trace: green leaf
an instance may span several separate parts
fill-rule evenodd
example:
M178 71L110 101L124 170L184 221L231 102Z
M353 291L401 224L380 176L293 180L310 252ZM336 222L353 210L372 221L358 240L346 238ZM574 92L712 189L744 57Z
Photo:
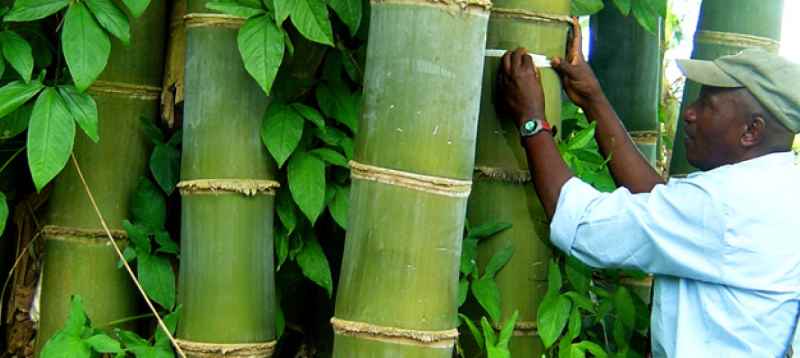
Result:
M86 4L102 27L117 38L127 46L130 42L130 24L127 16L115 3L110 0L84 0Z
M276 22L278 26L282 26L283 22L289 17L292 9L292 6L295 0L266 0L269 1L273 1L275 18Z
M317 110L313 108L300 103L294 103L290 105L304 118L308 120L321 129L325 129L325 121L323 117Z
M263 9L245 6L234 1L213 1L207 3L206 6L209 9L218 11L227 14L241 17L248 18L266 13Z
M483 335L477 327L465 314L459 313L458 315L462 322L466 324L474 339L479 348L480 351L483 351L485 346L484 341Z
M594 122L589 127L581 130L577 132L569 139L567 147L568 150L576 150L584 148L591 144L594 139L596 122Z
M285 331L285 327L286 323L284 313L282 308L280 304L280 299L278 299L276 303L275 315L276 339L280 339Z
M145 255L149 255L152 250L149 237L148 229L142 225L138 224L134 224L127 220L123 220L122 225L126 232L130 241L131 245L136 252Z
M565 267L565 272L568 280L574 289L581 294L585 294L589 291L591 276L591 270L585 265L573 257L567 257Z
M333 199L328 206L331 215L339 226L346 230L348 227L348 215L349 207L350 187L348 186L336 186L336 192Z
M472 281L471 290L473 295L489 315L493 322L499 322L500 316L500 292L493 278L485 276L477 280Z
M92 348L94 350L100 353L119 353L123 352L120 343L112 338L105 334L97 334L85 340Z
M477 266L476 262L478 239L466 237L462 242L462 251L460 259L460 272L465 275L468 275L476 271Z
M279 166L282 167L284 163L296 149L301 139L305 122L301 116L291 107L281 103L273 102L266 111L262 125L261 135L262 141Z
M16 0L12 9L4 18L5 21L14 22L30 21L42 19L55 13L64 8L70 4L70 0Z
M287 229L287 235L290 235L294 230L297 224L297 219L295 211L295 205L293 204L291 194L286 187L282 187L277 191L276 202L276 211L280 220L285 228Z
M155 125L154 121L145 117L141 116L139 118L142 125L142 129L143 133L152 143L157 145L164 142L165 138L163 132Z
M618 8L622 15L627 16L628 16L631 10L631 1L633 0L614 0L614 5ZM637 1L643 1L641 0L634 0Z
M464 303L466 301L467 295L469 291L469 282L466 277L462 277L459 281L458 302L458 307L461 307Z
M471 228L468 233L468 237L480 239L487 238L492 236L507 229L512 227L512 224L508 223L485 223Z
M14 32L10 31L2 31L0 34L0 43L2 47L3 56L8 62L22 78L26 83L30 82L34 64L32 49L26 40Z
M514 246L509 244L503 248L498 251L494 253L486 267L484 273L483 277L489 277L493 278L502 267L506 265L509 261L514 253Z
M66 106L54 88L49 87L44 90L35 103L29 126L27 142L27 153L29 166L37 191L41 191L47 183L51 181L65 166L72 151L75 134L75 124Z
M551 260L548 267L548 289L547 294L558 294L562 286L562 280L560 270L558 264L554 261Z
M331 149L327 148L318 148L308 152L315 155L326 162L335 165L345 168L349 168L346 158L341 154Z
M175 305L175 277L170 262L166 258L155 255L138 256L138 278L148 296L163 307L170 309Z
M104 69L107 63L111 48L110 40L106 34L81 2L76 2L70 5L65 17L61 36L63 53L78 92L84 92L96 79Z
M275 233L274 240L276 259L277 263L276 267L276 271L279 271L288 256L289 246L289 238L286 232L282 230L278 229Z
M594 14L603 9L604 5L603 0L573 0L571 3L571 16L583 16L590 15Z
M97 106L95 100L88 93L79 93L74 86L59 86L58 91L73 118L88 137L95 143L99 142L98 115Z
M512 336L515 325L518 318L519 314L518 310L515 310L512 315L505 324L502 329L499 335L497 345L498 348L508 348L509 343Z
M569 318L571 306L571 301L565 296L556 294L548 293L542 301L539 306L537 314L537 319L539 334L546 348L552 346L560 335L566 325Z
M309 40L323 44L333 46L333 33L326 4L323 0L284 0L289 8L291 21L302 35Z
M356 133L358 124L358 118L360 111L360 95L357 93L350 94L345 91L333 89L333 87L323 83L318 86L315 93L319 106L326 115L333 118L350 128L353 133Z
M607 354L601 346L593 342L589 341L582 341L573 345L588 352L590 352L596 358L607 358Z
M634 303L630 293L627 288L620 286L615 292L613 298L614 306L616 310L618 319L628 328L634 328L636 320Z
M342 21L342 22L346 24L352 36L355 36L361 23L362 13L362 0L328 0L328 4L334 11Z
M657 0L638 0L633 2L631 11L637 21L644 29L653 34L657 34L661 31L659 30L660 22L659 9L660 5Z
M131 214L134 222L143 225L153 231L164 228L166 221L166 200L157 187L146 177L142 176L139 180L136 188L132 196L130 206Z
M145 11L149 5L151 0L122 0L122 1L130 11L134 17L138 17L142 15Z
M48 340L42 349L40 356L42 358L92 358L92 352L91 347L78 336L68 335L60 332L55 334L52 338Z
M9 209L6 195L0 191L0 234L1 236L4 232L9 214Z
M581 332L582 324L581 317L577 306L574 306L570 314L568 324L568 334L567 336L571 342L579 336Z
M180 316L182 308L183 307L179 305L174 311L167 315L163 317L164 324L170 332L171 335L175 333ZM171 343L168 337L160 326L160 325L156 328L155 337L155 346L160 347L167 347L171 349Z
M237 38L238 47L246 70L256 81L268 96L284 56L284 36L282 32L269 17L265 15L248 19L240 29Z
M159 246L158 252L166 253L170 254L179 255L179 248L177 244L172 240L168 232L164 230L162 230L155 233L154 237Z
M563 294L566 296L571 299L571 300L575 306L585 310L585 311L593 313L596 311L592 302L589 298L574 291L570 291Z
M485 316L481 318L481 327L483 332L485 345L487 350L491 347L494 347L497 340L494 329L488 321Z
M9 139L18 135L27 129L29 123L33 108L34 107L32 103L28 103L0 120L0 139Z
M79 337L83 331L84 327L89 326L89 319L86 314L85 311L82 298L80 295L72 295L70 298L70 310L66 321L61 331L69 335Z
M309 279L327 291L328 297L332 297L332 280L331 273L328 261L318 241L313 237L305 240L305 244L302 249L296 257L296 260L304 275Z
M303 212L313 225L325 206L325 165L323 161L310 154L301 152L294 155L289 162L287 170L287 174L289 186L292 196L302 212Z
M168 196L172 193L180 179L180 163L181 155L179 151L174 147L165 143L159 143L154 148L150 157L149 166L151 172L156 182Z
M0 118L4 117L13 112L41 91L45 86L39 81L33 81L27 84L21 81L14 81L0 88Z

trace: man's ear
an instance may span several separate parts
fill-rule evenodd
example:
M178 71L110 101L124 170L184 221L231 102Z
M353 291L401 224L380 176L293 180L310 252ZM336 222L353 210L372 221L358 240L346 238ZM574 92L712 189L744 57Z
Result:
M745 131L742 135L740 139L740 144L745 147L753 147L759 144L763 139L765 132L766 122L761 114L754 114L748 121L746 125Z

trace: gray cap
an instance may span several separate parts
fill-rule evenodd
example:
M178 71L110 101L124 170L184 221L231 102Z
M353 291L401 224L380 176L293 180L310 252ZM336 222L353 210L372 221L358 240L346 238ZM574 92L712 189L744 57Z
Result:
M708 86L732 88L745 87L759 102L768 111L787 128L794 133L800 133L800 65L775 54L770 53L760 49L747 49L735 55L724 56L712 61L696 60L677 60L677 64L688 79Z

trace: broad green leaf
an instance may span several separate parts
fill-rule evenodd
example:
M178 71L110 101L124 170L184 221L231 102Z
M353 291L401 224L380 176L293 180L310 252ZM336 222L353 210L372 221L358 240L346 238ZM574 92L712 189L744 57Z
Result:
M334 11L342 21L342 22L346 24L352 36L355 36L361 23L362 13L362 0L328 0L328 4Z
M565 273L569 282L576 291L582 294L586 294L589 290L591 277L591 270L585 265L573 257L567 257L565 267Z
M349 207L350 187L348 186L337 186L334 197L328 205L331 215L339 226L346 230L348 227L348 215Z
M175 333L182 309L180 304L174 311L167 315L163 317L164 324L170 331L170 335ZM171 343L168 337L160 326L160 325L156 328L155 337L155 346L160 347L166 347L171 349Z
M175 277L169 260L163 257L155 255L138 256L138 278L147 295L154 301L158 303L163 307L170 309L175 305Z
M16 0L12 9L4 18L5 21L14 22L30 21L42 19L55 13L64 8L70 4L70 0Z
M136 250L137 253L141 253L144 255L149 255L152 250L149 236L148 229L142 225L132 223L128 220L123 220L122 225L126 232L131 244L132 248Z
M78 92L84 92L96 79L104 69L107 63L111 48L108 36L81 2L77 2L70 5L65 17L61 37L63 53Z
M268 96L284 56L284 36L282 32L268 16L264 15L248 19L240 29L237 38L238 48L246 70L256 81Z
M631 10L631 1L643 1L641 0L614 0L613 2L619 10L624 16L628 16Z
M172 193L180 179L180 165L181 153L174 147L165 143L159 143L154 148L150 156L149 167L152 174L156 182L168 196Z
M313 154L328 163L339 166L345 168L349 168L346 158L341 154L329 148L319 148L308 152Z
M571 342L579 336L581 332L582 324L581 317L577 306L573 306L569 319L568 324L568 334L567 336Z
M274 241L276 258L276 271L279 271L288 256L289 246L289 237L285 231L279 229L275 231Z
M285 162L296 149L301 140L305 122L301 116L290 106L277 102L273 102L266 111L262 124L261 135L262 141L279 166L282 167Z
M483 335L481 332L468 316L460 313L458 315L461 321L466 324L474 339L479 348L480 351L483 351L485 346L484 341Z
M594 139L596 122L593 122L591 126L587 128L581 130L577 132L569 139L567 147L568 150L576 150L584 148L591 144Z
M291 106L304 118L308 120L321 129L325 129L325 121L323 117L316 109L300 103L292 103Z
M63 332L59 332L47 341L40 354L40 358L89 358L93 357L91 347L78 336L68 335Z
M80 336L84 328L89 325L89 319L85 312L82 296L78 295L72 295L70 298L70 310L66 321L61 331L69 335L76 336Z
M485 276L477 280L474 280L471 285L471 291L473 295L489 315L493 322L499 322L500 316L500 292L493 277L487 277Z
M592 302L589 298L575 291L570 291L563 294L566 296L572 301L575 306L585 310L585 311L593 313L596 311Z
M65 166L72 151L75 134L75 124L66 106L54 88L49 87L44 90L35 103L29 126L26 150L30 169L37 191L41 191Z
M326 4L323 0L283 0L285 5L289 7L291 21L303 36L312 41L328 45L333 46L333 34Z
M9 139L18 135L27 129L33 109L33 103L28 103L0 120L0 139Z
M461 307L464 303L466 301L467 295L469 292L469 282L466 277L462 277L459 281L458 300L458 307Z
M608 356L604 349L599 345L593 342L589 341L582 341L574 345L577 347L586 351L590 352L596 358L605 358Z
M130 208L133 221L138 224L141 224L153 231L164 228L166 220L166 200L158 188L146 177L142 176L139 180L136 188L131 198Z
M297 262L305 276L325 290L330 298L332 295L332 280L331 273L328 261L318 241L314 237L306 239L303 248L296 257Z
M325 202L325 165L323 161L312 155L307 153L296 153L289 162L287 170L288 183L292 196L300 209L313 225L324 208Z
M497 340L494 329L485 316L481 318L481 326L484 336L484 340L487 350L491 347L495 346Z
M290 235L294 230L297 224L297 219L295 209L295 205L292 200L291 194L287 187L281 187L278 191L276 197L276 211L279 218L284 227L287 229L287 235Z
M571 307L571 301L565 296L556 294L548 293L539 305L537 315L537 319L539 334L546 348L549 348L558 338L566 325L569 318Z
M548 267L548 289L547 294L558 294L562 286L562 280L560 270L558 264L554 261L551 260Z
M151 0L122 0L122 1L130 11L134 17L138 17L142 15L150 4Z
M272 1L274 5L274 9L275 19L278 26L282 26L283 22L289 17L292 9L293 2L297 0L266 0L267 2Z
M85 340L87 344L91 346L94 351L101 353L118 353L123 352L122 348L119 342L105 334L97 334Z
M460 259L460 272L464 275L468 275L476 271L477 266L476 262L478 239L466 237L462 242L462 251Z
M27 84L21 81L14 81L0 88L0 118L4 117L13 112L41 91L45 86L39 81L33 81Z
M660 5L655 3L658 1L650 0L638 0L633 2L631 12L638 22L644 29L653 34L658 34L660 31L659 27L661 20L657 7Z
M127 16L115 3L110 0L84 0L86 4L102 27L117 38L127 46L130 42L130 24Z
M155 233L154 237L159 246L158 252L166 253L170 254L179 255L179 248L177 244L172 240L168 232L164 230L162 230Z
M5 73L6 67L6 62L4 59L0 58L0 78Z
M487 238L505 230L512 227L512 224L508 223L485 223L471 228L468 233L468 237L482 239Z
M628 328L634 328L635 324L635 309L633 299L627 288L620 286L615 292L613 298L614 306L616 310L618 319Z
M349 137L345 137L340 141L338 145L343 151L345 155L345 156L348 160L352 160L354 153L354 144L353 139Z
M314 129L314 133L316 137L323 141L325 144L333 146L338 146L343 140L347 138L347 135L343 132L335 128L331 127L327 127L325 128L318 128Z
M159 144L164 142L165 138L163 132L155 125L154 121L145 117L141 116L139 117L143 134L154 144Z
M614 341L618 345L618 350L622 350L629 346L630 338L632 337L633 329L625 325L619 318L613 321L611 330Z
M583 16L590 15L594 14L603 9L604 5L603 0L573 0L571 3L571 16Z
M9 214L9 209L7 201L7 198L4 193L0 192L0 236L4 233L5 228Z
M581 350L573 347L570 340L566 337L562 337L559 341L558 346L558 358L580 358Z
M502 267L506 265L511 258L514 252L514 246L509 244L509 245L505 247L494 253L486 267L484 273L483 277L489 277L493 278L499 271Z
M356 93L351 94L323 83L318 86L315 93L319 106L326 115L333 118L350 128L353 133L356 133L358 125L358 119L360 108L360 95Z
M98 116L98 112L96 103L92 96L86 93L79 93L74 86L59 86L58 91L73 118L88 137L95 143L99 142Z
M519 314L518 310L515 310L512 315L503 326L501 331L498 337L497 348L508 348L509 343L512 336L515 325L518 318Z
M234 1L213 1L207 3L206 6L209 9L218 11L227 14L247 18L265 13L263 9L246 6L240 4Z
M10 31L2 31L0 34L0 44L2 47L3 56L8 62L22 78L26 83L30 82L34 64L32 49L26 40L14 32Z
M124 345L128 348L138 346L149 346L149 342L141 337L137 334L133 332L120 329L115 329L114 331L116 335Z

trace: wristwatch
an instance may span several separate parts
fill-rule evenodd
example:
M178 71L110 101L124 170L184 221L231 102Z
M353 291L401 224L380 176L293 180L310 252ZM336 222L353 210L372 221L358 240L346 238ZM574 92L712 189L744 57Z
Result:
M553 133L553 129L549 123L545 119L532 118L522 123L520 127L520 135L522 139L532 136L542 131L546 131L552 134Z

